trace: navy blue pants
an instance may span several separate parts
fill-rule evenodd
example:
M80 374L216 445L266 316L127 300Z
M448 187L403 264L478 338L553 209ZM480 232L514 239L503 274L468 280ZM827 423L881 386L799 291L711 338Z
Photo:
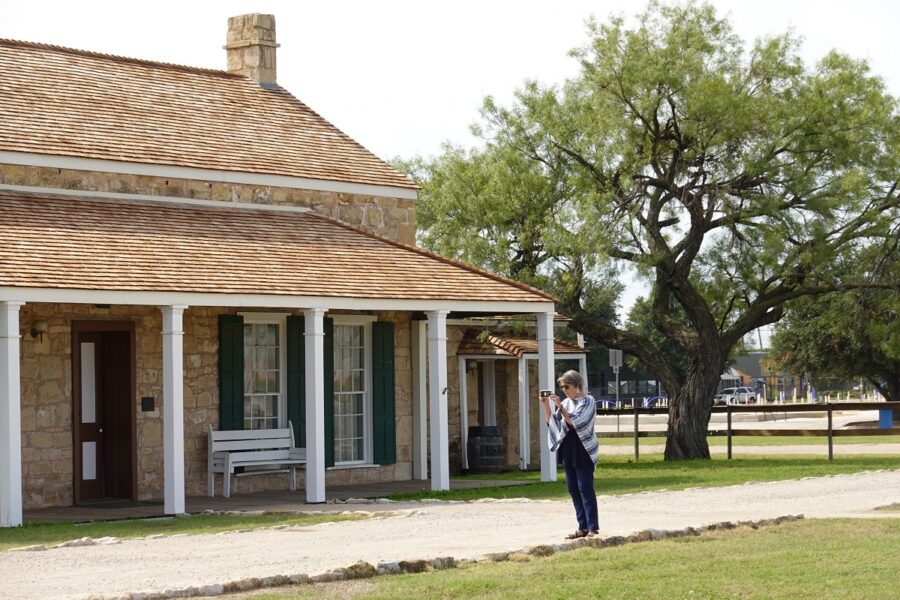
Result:
M567 461L563 461L563 466L566 478L566 484L574 505L579 529L593 532L599 530L598 509L596 494L594 488L594 466L592 462L588 462L588 466L577 467L573 466Z

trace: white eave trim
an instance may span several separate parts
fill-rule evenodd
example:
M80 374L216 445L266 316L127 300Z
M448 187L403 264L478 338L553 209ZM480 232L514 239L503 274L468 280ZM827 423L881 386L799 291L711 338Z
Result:
M80 200L93 200L100 199L118 201L131 201L152 202L162 204L196 206L223 209L223 208L249 210L300 213L312 212L310 208L293 206L235 202L166 196L156 196L113 192L91 191L79 189L71 189L25 186L4 184L0 183L0 191L6 191L45 195L65 196Z
M331 181L289 176L152 164L66 156L4 151L0 151L0 163L30 166L126 174L170 178L185 179L289 188L377 196L415 200L417 196L416 189L379 185Z
M102 304L117 305L173 305L230 307L234 308L301 309L405 311L448 311L498 313L505 311L519 313L553 313L555 309L554 303L550 301L518 302L466 300L317 297L253 294L248 295L186 292L159 292L10 287L0 287L0 300L42 303Z

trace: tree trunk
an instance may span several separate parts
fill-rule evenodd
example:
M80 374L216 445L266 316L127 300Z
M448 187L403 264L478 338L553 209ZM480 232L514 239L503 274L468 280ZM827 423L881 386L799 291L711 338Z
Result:
M721 373L721 360L716 356L706 356L690 360L686 381L674 398L670 398L669 416L665 454L665 460L710 459L710 454L707 440L708 426L714 397L718 389Z

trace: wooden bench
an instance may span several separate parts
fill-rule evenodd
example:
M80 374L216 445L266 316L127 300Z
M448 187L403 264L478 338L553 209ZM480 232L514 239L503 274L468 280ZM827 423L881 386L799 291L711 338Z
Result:
M296 448L292 425L288 422L288 428L271 429L216 431L209 425L208 444L208 496L214 497L215 486L214 473L223 473L223 497L230 497L230 481L236 467L247 467L268 466L276 469L246 471L240 475L263 474L282 471L288 467L290 475L290 491L296 491L296 466L306 463L306 448Z

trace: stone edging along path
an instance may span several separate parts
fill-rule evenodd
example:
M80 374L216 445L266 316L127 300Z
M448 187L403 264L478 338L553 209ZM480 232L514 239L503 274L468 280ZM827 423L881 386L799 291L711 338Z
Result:
M419 573L456 568L461 565L482 562L496 562L528 560L582 548L600 549L634 543L648 542L680 537L699 536L705 533L740 528L757 529L803 519L804 515L787 515L776 518L753 521L722 522L696 528L688 527L678 530L647 529L628 536L588 537L551 545L536 545L516 551L490 553L477 560L449 557L403 560L396 562L381 562L376 566L361 560L349 566L311 575L303 573L237 580L221 584L197 586L154 592L134 592L122 595L91 595L87 600L163 600L173 598L206 597L300 584L307 584L371 578L377 576L410 573ZM114 538L102 538L94 542L104 543L116 543ZM81 545L90 545L90 538L85 538Z
M291 525L216 534L167 536L161 539L85 540L52 549L0 552L0 596L12 600L80 600L91 598L143 600L174 597L207 596L303 582L332 581L386 574L450 568L477 561L522 560L581 547L600 547L731 527L735 522L748 526L780 522L784 515L803 515L807 518L886 518L894 515L874 510L900 502L900 470L895 469L678 491L650 490L599 498L602 536L561 543L561 537L575 527L571 501L506 499L467 502L373 503L361 510L349 503L341 513L367 515L367 519L299 526Z

